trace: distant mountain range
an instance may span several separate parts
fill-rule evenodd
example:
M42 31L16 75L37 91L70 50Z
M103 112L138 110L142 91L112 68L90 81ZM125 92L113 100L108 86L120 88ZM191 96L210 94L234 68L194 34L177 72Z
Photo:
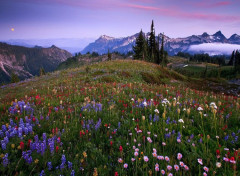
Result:
M55 46L54 45L49 48L44 48L40 47L30 48L19 46L10 45L5 43L0 43L0 83L7 82L5 83L10 82L11 78L11 74L13 73L17 74L20 79L24 79L29 78L35 75L38 75L39 73L40 68L45 68L43 69L47 72L54 71L60 63L64 61L68 58L72 56L72 54Z
M165 50L167 50L169 55L174 55L181 51L181 52L198 53L204 53L206 48L207 50L210 46L216 46L214 51L210 50L205 51L212 55L215 54L229 54L235 49L240 49L240 36L236 34L233 35L228 39L223 35L221 31L219 31L212 35L205 32L201 35L194 35L184 38L172 38L165 36L165 40L164 44ZM126 53L132 50L132 46L135 45L135 41L139 34L137 34L127 37L121 38L117 38L111 37L104 35L97 39L95 42L91 43L82 50L83 55L88 52L98 52L99 54L103 54L108 52L108 48L111 52L113 51L117 51L121 53ZM225 44L228 50L224 52L221 51ZM210 45L206 45L200 47L200 50L197 46L202 44L212 44ZM160 34L160 44L161 40L163 34ZM144 35L148 38L149 33Z
M11 45L16 45L20 46L31 47L40 46L45 48L50 47L53 45L66 50L71 53L74 54L81 51L85 47L91 42L92 42L96 39L90 38L56 38L54 39L16 39L4 40L0 41Z

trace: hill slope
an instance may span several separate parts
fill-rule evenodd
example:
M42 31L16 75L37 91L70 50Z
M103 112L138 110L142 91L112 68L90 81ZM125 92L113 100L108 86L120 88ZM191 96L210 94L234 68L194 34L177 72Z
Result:
M46 72L49 72L55 70L59 63L63 62L64 61L68 58L72 56L70 53L64 50L60 49L55 46L53 46L49 48L42 48L40 47L30 48L18 46L10 45L4 43L0 43L0 83L4 82L8 82L10 81L10 77L13 72L18 75L20 79L23 79L31 77L39 74L39 70L41 67L45 69Z
M94 64L73 69L58 71L51 74L33 78L16 84L10 84L0 88L0 121L1 125L0 134L1 145L0 149L1 157L0 174L5 175L112 175L158 175L169 171L175 175L202 175L205 169L209 175L239 175L240 168L239 163L239 151L240 141L238 137L240 133L239 108L240 99L236 97L191 89L187 86L188 80L175 72L154 64L141 61L125 60L117 60ZM216 168L216 164L225 166Z

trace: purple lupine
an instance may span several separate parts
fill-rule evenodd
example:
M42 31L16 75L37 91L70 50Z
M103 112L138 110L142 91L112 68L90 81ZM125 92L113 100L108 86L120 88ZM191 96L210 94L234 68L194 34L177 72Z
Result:
M3 158L3 166L6 167L7 166L9 162L8 157L8 153L6 153Z
M52 163L50 162L48 162L47 165L49 172L52 168Z
M68 169L72 169L72 162L68 161Z
M75 176L75 171L73 169L71 172L71 176Z
M40 176L45 176L45 173L43 169L40 174Z

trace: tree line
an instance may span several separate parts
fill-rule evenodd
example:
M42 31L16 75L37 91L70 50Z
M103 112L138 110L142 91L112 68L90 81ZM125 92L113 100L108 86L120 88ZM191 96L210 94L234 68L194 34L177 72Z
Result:
M152 19L151 29L150 33L148 36L143 33L141 29L140 33L136 39L136 43L134 47L133 45L133 51L134 53L133 58L136 60L142 60L155 63L157 64L161 64L162 66L166 66L168 62L167 58L168 54L167 51L164 50L164 34L159 34L156 41L155 33L154 22ZM160 37L161 39L161 48L160 45Z

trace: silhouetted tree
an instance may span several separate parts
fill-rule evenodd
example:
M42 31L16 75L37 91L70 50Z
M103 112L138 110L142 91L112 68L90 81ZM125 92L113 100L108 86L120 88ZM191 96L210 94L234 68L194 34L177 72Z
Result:
M13 72L11 75L11 83L15 83L20 81L19 77L17 76L18 75Z
M138 37L136 38L136 42L135 46L133 46L134 55L133 56L134 59L145 60L146 60L147 56L147 46L145 38L143 33L142 30L141 30Z
M108 61L111 61L112 59L112 55L109 50L108 48Z
M155 61L156 47L156 43L155 34L154 23L152 19L151 30L148 42L149 54L149 56L150 62L154 62Z

